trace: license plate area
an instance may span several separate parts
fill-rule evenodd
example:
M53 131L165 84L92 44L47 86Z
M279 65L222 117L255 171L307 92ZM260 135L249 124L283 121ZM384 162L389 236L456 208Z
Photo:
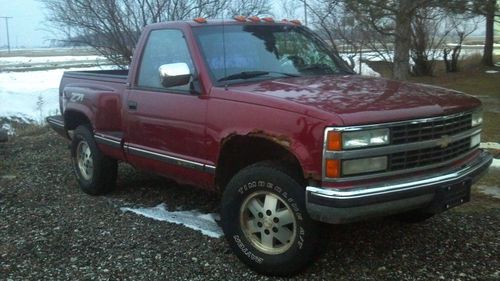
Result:
M470 201L471 185L471 180L464 180L464 181L457 183L440 187L436 189L436 193L434 199L429 208L431 212L436 213L442 212L465 203Z

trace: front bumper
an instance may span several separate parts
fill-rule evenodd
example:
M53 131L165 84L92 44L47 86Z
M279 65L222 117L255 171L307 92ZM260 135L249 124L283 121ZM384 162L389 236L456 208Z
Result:
M458 168L396 180L381 182L368 186L364 186L359 188L341 189L326 188L309 186L306 189L306 203L308 212L311 218L324 222L337 224L363 220L371 217L384 216L417 209L425 209L429 212L437 213L467 201L470 196L470 185L479 179L492 162L492 155L482 150L479 155L470 162Z

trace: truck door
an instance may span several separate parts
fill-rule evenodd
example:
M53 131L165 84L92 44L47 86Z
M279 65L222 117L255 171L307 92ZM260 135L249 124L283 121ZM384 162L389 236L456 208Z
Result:
M207 100L201 95L193 94L190 90L190 84L168 88L162 87L159 72L160 65L175 63L186 63L192 74L196 75L196 69L193 63L188 46L182 31L177 29L158 29L151 31L144 47L142 56L137 66L136 75L128 92L124 107L126 120L125 150L127 154L128 161L139 168L150 170L172 177L181 182L205 186L209 182L210 174L213 170L213 166L205 160L205 120L207 105Z

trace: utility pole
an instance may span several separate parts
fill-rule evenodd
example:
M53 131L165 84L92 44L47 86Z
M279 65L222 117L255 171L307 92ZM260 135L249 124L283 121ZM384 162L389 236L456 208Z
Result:
M307 16L307 4L306 0L303 0L304 4L304 23L306 27L308 23Z
M8 53L10 54L11 51L10 46L10 42L9 29L8 20L11 19L12 19L12 17L0 17L1 18L3 18L5 21L6 29L7 39Z

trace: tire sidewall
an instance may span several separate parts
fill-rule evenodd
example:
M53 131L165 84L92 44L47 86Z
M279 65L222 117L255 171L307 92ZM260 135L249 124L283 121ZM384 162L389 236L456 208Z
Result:
M268 274L287 275L299 270L306 264L314 251L317 235L316 224L308 216L305 205L305 191L298 183L285 173L271 168L261 167L255 167L241 172L231 180L223 196L221 213L224 232L229 243L238 257L247 264L261 272ZM295 218L296 224L296 236L290 247L286 252L275 255L270 255L262 252L255 248L247 238L240 225L240 212L241 206L249 196L260 191L271 192L289 205Z
M101 170L100 166L102 157L100 152L94 139L92 134L89 129L85 126L80 126L75 129L71 145L71 156L73 169L80 187L85 192L91 194L99 194L97 179L98 180L100 176L99 174ZM76 155L78 146L81 141L85 141L88 145L92 155L93 169L92 178L88 180L83 177L78 166Z

